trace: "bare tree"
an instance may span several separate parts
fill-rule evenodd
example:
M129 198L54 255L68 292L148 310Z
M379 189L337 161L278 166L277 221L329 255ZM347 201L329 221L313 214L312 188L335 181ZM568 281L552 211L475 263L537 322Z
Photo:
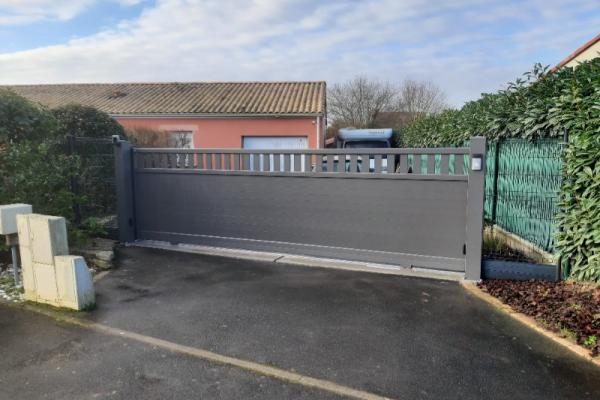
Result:
M329 89L328 98L328 111L332 121L344 126L351 126L357 128L368 128L373 127L380 112L392 109L397 103L395 88L390 83L372 80L365 76L358 76L351 80L342 84L336 84Z
M399 86L397 110L411 114L414 118L424 115L439 113L448 107L445 93L437 86L433 83L428 81L419 81L407 79Z

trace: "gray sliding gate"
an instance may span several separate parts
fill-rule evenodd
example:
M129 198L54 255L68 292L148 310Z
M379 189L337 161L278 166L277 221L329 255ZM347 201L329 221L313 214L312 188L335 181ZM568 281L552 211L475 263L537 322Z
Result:
M480 279L485 163L485 138L472 138L470 148L390 149L261 150L204 149L150 149L132 148L128 142L116 141L120 236L123 242L152 240L284 253L463 272L467 279ZM481 170L470 170L469 158L480 159Z

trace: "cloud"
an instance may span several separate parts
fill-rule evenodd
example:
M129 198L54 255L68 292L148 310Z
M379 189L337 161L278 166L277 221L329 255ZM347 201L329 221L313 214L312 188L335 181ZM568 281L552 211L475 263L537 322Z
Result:
M153 7L146 7L138 18L122 21L115 27L90 36L67 41L63 44L0 55L0 84L26 83L144 81L265 80L326 80L331 84L363 73L381 79L399 81L407 77L432 80L447 91L450 100L455 105L489 91L514 78L538 60L531 58L532 49L567 55L600 24L600 15L593 15L592 1L533 0L530 6L499 0L459 0L443 2L424 2L416 0L334 0L326 2L315 0L202 0L158 0ZM47 1L55 5L54 18L66 18L89 4L78 3L80 7L60 9L60 1ZM588 14L584 24L578 14L583 12ZM30 4L40 4L45 0L31 0ZM0 10L8 2L0 0Z
M93 5L102 0L0 0L0 26L7 25L23 25L47 19L64 21L72 19ZM143 0L115 0L113 1L124 6L131 6L139 3Z

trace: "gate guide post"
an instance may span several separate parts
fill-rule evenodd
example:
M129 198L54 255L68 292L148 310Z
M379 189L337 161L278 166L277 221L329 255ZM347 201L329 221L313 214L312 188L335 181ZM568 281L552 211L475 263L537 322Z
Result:
M133 149L129 142L121 140L118 135L113 136L115 160L115 171L117 198L117 215L119 234L119 241L123 243L134 242L136 237L135 234L134 208L133 195L133 172L132 157Z
M470 139L470 162L468 174L467 207L466 236L466 242L465 279L470 280L481 280L482 249L483 235L484 201L484 191L486 171L486 138L479 136Z

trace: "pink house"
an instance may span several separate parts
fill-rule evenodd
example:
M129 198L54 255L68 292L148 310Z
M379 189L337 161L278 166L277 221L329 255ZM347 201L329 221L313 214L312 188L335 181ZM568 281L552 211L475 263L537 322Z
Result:
M168 132L171 136L173 145L179 147L208 148L258 148L262 149L285 148L323 148L326 124L326 83L321 81L311 82L234 82L212 83L144 83L98 84L17 85L9 87L16 93L52 108L74 103L94 107L108 113L126 128L148 128Z

